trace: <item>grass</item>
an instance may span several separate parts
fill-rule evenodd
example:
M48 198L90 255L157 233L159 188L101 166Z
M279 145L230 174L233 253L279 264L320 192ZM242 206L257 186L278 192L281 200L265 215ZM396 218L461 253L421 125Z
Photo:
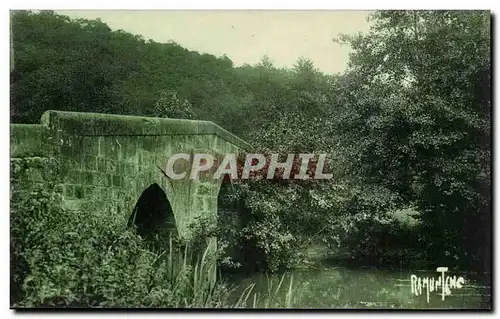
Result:
M290 281L287 289L284 295L284 300L283 298L282 289L284 289L283 281L287 274L283 274L280 279L279 283L274 287L273 280L267 277L267 292L263 294L257 292L253 292L255 287L255 283L248 285L240 294L235 306L245 308L292 308L293 306L294 292L293 287L293 275L290 276Z
M229 287L224 281L219 278L217 266L214 256L207 246L199 256L193 256L193 252L186 245L183 250L177 249L171 236L169 240L168 250L157 249L155 261L158 267L165 267L165 278L178 296L175 303L171 306L176 308L292 308L293 294L293 275L290 279L287 289L284 284L286 274L283 274L277 286L268 276L267 292L263 294L254 291L255 283L250 284L242 290L237 286ZM286 289L285 298L283 299L282 289Z
M187 245L182 249L174 243L172 236L169 236L168 248L163 250L157 248L155 255L155 264L159 271L163 271L163 279L167 281L168 285L175 294L174 303L168 306L178 308L201 308L219 306L225 303L225 292L217 286L217 266L215 260L210 255L209 247L206 247L201 256L195 256L195 254Z
M208 245L199 253L187 245L181 248L169 234L168 248L159 241L153 242L149 249L155 251L157 267L164 267L165 277L173 291L177 294L176 301L172 306L177 308L292 308L293 296L293 274L287 286L284 279L288 274L283 274L277 284L270 276L266 276L268 290L264 293L255 291L256 284L252 283L245 287L237 286L230 286L219 275L215 253L210 250ZM157 238L165 238L166 234Z

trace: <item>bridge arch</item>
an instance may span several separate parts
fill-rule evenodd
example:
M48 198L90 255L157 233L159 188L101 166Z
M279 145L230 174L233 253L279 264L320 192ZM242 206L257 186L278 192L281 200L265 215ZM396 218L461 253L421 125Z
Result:
M144 238L157 234L164 231L168 232L177 232L175 221L171 205L164 191L157 183L153 183L141 193L128 220L128 227L135 226L139 234Z

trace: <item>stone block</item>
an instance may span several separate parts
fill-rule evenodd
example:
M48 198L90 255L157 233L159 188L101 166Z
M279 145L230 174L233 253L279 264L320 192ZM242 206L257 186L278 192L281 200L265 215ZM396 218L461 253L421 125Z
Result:
M143 136L138 139L138 148L140 148L147 151L154 151L155 147L156 148L154 139L150 136Z
M83 186L81 185L74 185L74 197L78 199L82 199L84 197L84 193Z
M121 187L123 184L123 177L119 175L112 175L112 185L116 187Z
M131 176L135 176L133 175L137 174L137 166L135 164L127 162L125 162L124 167L124 175Z
M106 174L100 173L101 172L97 173L92 173L93 177L93 182L92 184L96 186L100 186L101 187L106 186L107 181Z
M74 184L80 183L82 179L81 175L81 171L77 170L68 170L63 180L65 183Z
M106 137L102 142L100 147L100 151L101 155L109 159L118 160L122 159L122 145L119 141L118 138L112 137Z
M94 156L98 156L99 154L99 142L98 138L92 137L84 137L83 140L82 145L84 153L84 154Z
M84 158L84 162L82 166L82 169L88 171L97 171L98 164L97 163L98 161L96 156L85 156Z
M107 174L105 175L106 179L105 177L106 182L105 183L106 187L111 187L113 184L113 175L111 174Z
M106 172L112 174L116 174L117 172L117 165L115 161L114 160L106 159Z
M90 185L84 185L83 187L83 191L85 198L90 200L95 199L97 199L93 197L96 196L99 194L98 190L99 189L94 186Z
M100 172L105 173L106 171L106 159L102 157L97 157L97 171Z
M122 186L126 189L131 190L129 189L134 189L136 188L136 184L134 179L131 177L124 177L123 180L123 184Z
M75 197L74 190L74 185L68 184L64 184L64 187L63 196L67 198L73 198Z
M82 173L82 184L89 185L93 185L94 183L94 174L93 172L85 171L83 172Z
M11 156L14 157L41 156L47 156L50 152L50 148L45 138L48 137L45 127L37 124L10 124L10 148Z

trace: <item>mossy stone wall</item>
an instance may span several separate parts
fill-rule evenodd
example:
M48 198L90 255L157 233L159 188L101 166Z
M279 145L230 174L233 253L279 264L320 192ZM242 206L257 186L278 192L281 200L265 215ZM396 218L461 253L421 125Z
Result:
M169 156L178 153L209 153L221 159L226 153L238 153L248 149L250 145L211 122L102 114L53 111L46 111L42 117L41 124L37 125L11 124L11 159L30 157L52 158L57 164L57 169L50 169L51 174L44 173L46 178L52 178L57 184L67 206L88 205L95 207L104 202L120 203L116 207L128 218L141 193L153 183L157 183L163 189L172 206L179 235L187 239L191 236L188 225L198 216L202 216L216 219L217 209L217 198L220 187L220 181L208 179L194 180L167 180L160 169L164 170Z

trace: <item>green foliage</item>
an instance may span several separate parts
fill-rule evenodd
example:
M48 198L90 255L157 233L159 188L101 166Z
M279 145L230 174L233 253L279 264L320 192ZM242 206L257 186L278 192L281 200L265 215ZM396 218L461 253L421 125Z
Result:
M228 291L225 286L216 284L216 264L207 259L207 249L195 263L190 262L191 250L187 247L181 250L172 238L158 237L158 243L144 241L126 226L126 217L109 207L82 211L75 211L61 208L60 196L53 191L53 185L24 183L22 170L15 170L19 173L12 178L13 190L11 204L11 267L12 306L21 307L215 307L230 306L226 303Z
M152 115L157 101L162 99L165 88L178 92L180 101L187 100L192 103L194 111L200 111L202 116L207 116L216 106L213 98L227 90L221 81L232 67L232 62L225 56L218 58L189 51L174 43L159 43L119 30L113 31L105 24L99 20L71 19L48 10L36 13L29 11L16 11L12 18L14 39L15 68L11 74L11 89L12 121L24 123L38 123L41 115L47 109L143 115Z
M337 95L338 108L331 115L338 119L334 126L339 134L339 144L350 151L343 153L343 168L354 173L361 182L382 185L402 197L405 203L415 205L421 216L424 227L420 237L426 244L419 249L431 252L429 258L438 263L458 263L465 267L488 269L490 173L490 108L489 85L490 53L490 18L488 12L438 11L381 11L372 15L375 22L369 34L340 37L355 49L350 61L350 68L335 90L357 92L349 95Z
M158 117L170 118L193 119L195 115L192 110L191 105L187 100L181 101L178 97L177 93L172 91L165 90L161 92L160 99L156 102L155 107L153 111L153 116Z
M297 258L296 254L297 240L292 235L284 223L286 216L280 215L287 207L280 207L273 197L267 196L262 188L257 191L252 184L232 184L229 191L223 191L223 198L219 203L220 209L218 225L216 235L222 246L220 256L223 265L229 268L244 268L241 270L249 270L276 271L280 269L289 268L295 264ZM227 203L238 203L228 209ZM270 198L269 202L265 203L262 199L263 197ZM268 186L264 183L259 183L260 188ZM267 191L272 191L272 188L267 187Z

